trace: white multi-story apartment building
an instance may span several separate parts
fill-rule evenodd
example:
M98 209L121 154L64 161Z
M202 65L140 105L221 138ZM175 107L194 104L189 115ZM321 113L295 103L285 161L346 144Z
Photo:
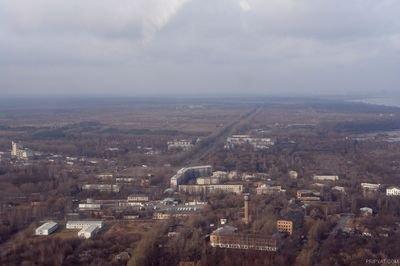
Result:
M29 149L24 148L22 144L12 141L11 157L14 158L24 160L28 159L33 156L33 152Z

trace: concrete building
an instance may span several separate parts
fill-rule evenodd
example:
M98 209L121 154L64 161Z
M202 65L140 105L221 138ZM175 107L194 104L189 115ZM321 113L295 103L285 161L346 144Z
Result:
M370 183L361 183L361 189L364 197L371 198L377 197L378 196L381 185L380 184Z
M184 193L197 195L200 194L206 194L211 193L217 191L223 191L221 192L240 194L243 192L243 185L218 184L220 185L180 185L179 188L179 192Z
M334 191L337 191L343 193L345 193L345 188L341 186L336 186L332 187L333 192Z
M127 201L132 202L147 202L149 201L149 197L146 195L130 195L129 197L128 195Z
M212 174L212 166L208 165L204 166L202 166L186 167L179 170L178 171L170 180L171 188L177 188L179 185L184 184L191 180L195 179L199 177L204 177L211 176Z
M58 224L54 222L46 222L35 230L35 235L49 235L57 230L58 226Z
M333 181L331 182L337 181L339 180L339 176L333 175L314 175L313 179L316 181Z
M211 177L200 177L196 179L196 183L199 185L210 185L219 184L220 182L219 178Z
M228 172L222 171L215 171L212 173L212 177L215 178L220 179L218 180L223 180L228 179Z
M85 239L89 239L93 237L98 233L101 228L101 227L98 226L94 224L83 228L78 232L78 237L85 238Z
M95 190L103 192L113 192L117 193L120 192L120 186L116 184L86 184L82 186L82 190Z
M94 225L100 228L101 228L104 226L104 222L102 221L97 220L94 220L90 221L68 221L66 224L66 229L82 229L87 227L90 226Z
M78 206L79 210L82 211L87 211L100 210L102 206L100 205L102 204L94 203L80 203Z
M364 207L360 208L360 213L364 216L371 216L373 213L373 209L368 207Z
M254 138L249 136L251 135L231 135L233 136L227 138L225 146L226 149L233 149L239 146L245 145L249 145L253 147L254 149L259 150L267 149L274 145L274 142L269 138Z
M138 178L130 177L118 177L114 180L118 183L132 183L138 180Z
M96 177L101 180L109 180L113 178L113 174L98 174Z
M264 184L256 188L256 191L257 195L272 195L277 194L284 193L287 191L281 188L283 187L279 186L271 186Z
M400 188L398 187L391 186L393 187L388 187L386 190L386 195L389 196L400 196Z
M297 193L297 199L298 199L302 201L320 201L320 193L312 190L298 190Z
M187 140L172 140L167 142L168 150L179 149L185 150L186 151L192 149L194 145L193 145L191 141Z
M16 159L25 160L26 160L33 156L33 152L30 149L24 148L22 144L18 143L13 141L12 144L11 153L11 157Z
M210 243L212 247L217 248L239 249L244 250L254 250L274 252L278 251L278 241L276 238L257 235L243 234L238 234L236 228L231 226L225 226L219 228L213 232L210 236Z
M362 189L364 190L377 191L380 189L380 184L370 183L362 183L360 184Z
M289 234L290 236L293 232L293 221L287 220L278 220L277 223L277 230L280 232L285 232Z
M289 175L290 179L297 179L298 177L298 172L296 171L291 170L293 171L289 171Z

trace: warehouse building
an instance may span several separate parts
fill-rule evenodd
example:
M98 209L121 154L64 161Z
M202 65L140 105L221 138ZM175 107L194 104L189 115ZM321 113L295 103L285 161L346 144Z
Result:
M210 236L210 243L212 247L226 248L231 249L254 250L274 252L277 252L278 248L278 240L274 237L263 236L259 235L243 234L238 234L236 228L231 226L225 226L219 228L213 232Z
M35 230L35 235L49 235L57 230L58 226L58 224L54 222L46 222Z
M99 225L94 224L87 227L82 228L78 233L78 237L85 238L85 239L89 239L93 237L98 233L101 228L101 227L97 226Z

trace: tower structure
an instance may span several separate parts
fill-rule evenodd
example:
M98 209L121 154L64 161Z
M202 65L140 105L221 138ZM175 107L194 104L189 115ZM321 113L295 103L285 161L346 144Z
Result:
M247 194L245 195L244 196L244 222L245 224L249 224L250 220L249 213L249 195Z

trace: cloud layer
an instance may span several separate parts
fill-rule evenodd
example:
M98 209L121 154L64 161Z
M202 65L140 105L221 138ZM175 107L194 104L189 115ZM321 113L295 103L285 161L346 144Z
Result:
M0 91L4 94L131 94L198 94L202 93L229 94L253 93L262 94L295 93L352 93L385 91L396 92L400 83L400 20L399 16L400 2L396 0L353 0L341 1L319 0L123 0L116 1L106 0L0 0Z

